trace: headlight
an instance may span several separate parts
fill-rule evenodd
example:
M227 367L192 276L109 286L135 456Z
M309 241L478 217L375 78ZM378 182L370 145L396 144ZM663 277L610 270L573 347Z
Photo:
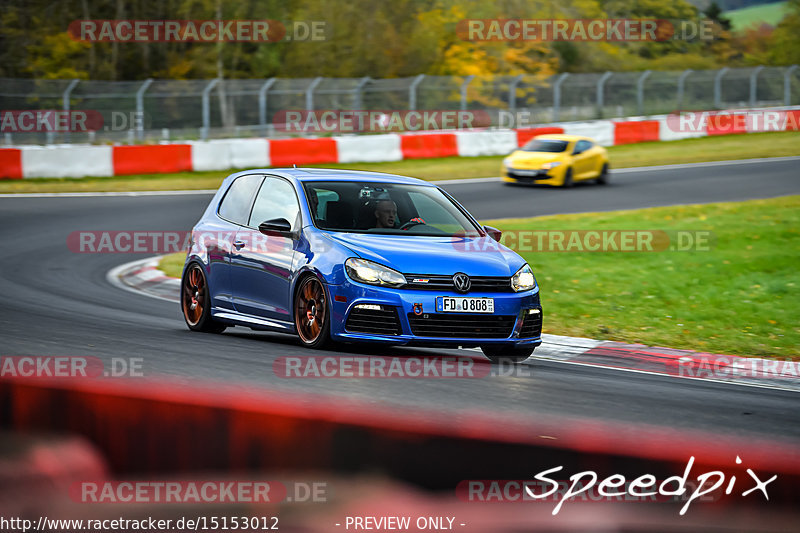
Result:
M536 285L536 281L532 271L528 264L524 264L514 275L511 279L511 284L514 291L517 292L533 289Z
M511 159L512 158L508 157L504 159L503 160L502 162L505 167L511 167L512 163L511 164Z
M562 162L548 162L550 163L545 163L542 165L542 169L548 170L556 167L562 164L560 163Z
M350 258L345 261L346 272L351 279L364 283L376 285L383 285L396 287L406 284L405 276L394 270L374 262L357 258Z

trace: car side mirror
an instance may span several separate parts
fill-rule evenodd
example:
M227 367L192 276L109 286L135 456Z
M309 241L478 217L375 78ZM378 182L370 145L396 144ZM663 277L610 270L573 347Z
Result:
M484 231L492 238L496 241L500 242L502 235L502 231L496 228L489 226L483 226Z
M287 237L295 237L291 229L291 223L287 220L283 218L276 218L261 223L258 228L261 233L267 235L272 235L276 234Z

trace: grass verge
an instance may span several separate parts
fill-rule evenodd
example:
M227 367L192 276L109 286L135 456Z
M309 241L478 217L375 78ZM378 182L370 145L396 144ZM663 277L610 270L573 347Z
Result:
M800 261L800 195L775 199L572 215L496 221L503 230L534 230L538 231L586 229L597 230L711 230L715 238L711 251L614 252L522 252L536 273L541 287L546 332L660 346L769 358L800 357L800 327L796 319L800 311L800 282L796 268Z
M800 195L776 199L544 217L486 222L507 231L604 230L709 230L715 236L711 251L612 252L521 252L535 271L540 286L545 316L545 332L549 333L765 358L798 358L800 354L800 282L796 268L800 261ZM162 261L161 268L170 275L180 277L185 254L173 254Z
M619 168L764 157L771 157L800 155L800 132L775 132L698 138L666 142L654 142L608 147L612 168ZM0 180L0 193L116 191L217 189L223 178L233 171L209 171L160 174L149 174L102 178L67 179L49 178L21 180ZM392 173L412 176L427 180L440 180L498 176L503 156L485 156L481 157L459 157L405 160L396 162L310 165L314 167L355 169Z
M180 278L182 275L184 265L186 261L187 255L185 252L179 252L177 253L169 254L162 257L159 263L158 268L168 276L176 278Z

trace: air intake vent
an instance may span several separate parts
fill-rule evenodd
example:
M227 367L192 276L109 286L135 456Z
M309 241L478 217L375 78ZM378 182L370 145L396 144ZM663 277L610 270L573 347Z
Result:
M365 304L355 306L349 315L345 328L348 332L381 335L397 335L401 334L401 327L399 322L399 318L396 308L389 306Z
M432 314L415 315L409 312L408 317L412 332L415 336L450 338L506 338L511 335L516 317L500 315L440 314Z
M542 313L540 309L535 309L533 313L528 312L531 310L526 311L523 318L522 326L520 332L520 338L535 338L541 336L542 324Z

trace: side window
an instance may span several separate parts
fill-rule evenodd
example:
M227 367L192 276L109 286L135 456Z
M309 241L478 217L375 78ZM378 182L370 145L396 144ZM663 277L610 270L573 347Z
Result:
M576 154L582 153L591 148L591 143L585 140L581 140L577 142L573 153Z
M256 198L248 226L255 227L265 221L280 218L284 218L292 224L293 229L298 228L299 207L297 197L293 186L288 182L282 179L268 176L264 180Z
M325 220L327 216L327 209L329 202L335 202L339 200L339 195L334 191L323 189L311 189L316 192L318 201L316 216L316 220Z
M246 225L255 193L264 176L256 175L248 175L237 178L231 185L222 201L218 210L219 217L231 222L242 225Z

